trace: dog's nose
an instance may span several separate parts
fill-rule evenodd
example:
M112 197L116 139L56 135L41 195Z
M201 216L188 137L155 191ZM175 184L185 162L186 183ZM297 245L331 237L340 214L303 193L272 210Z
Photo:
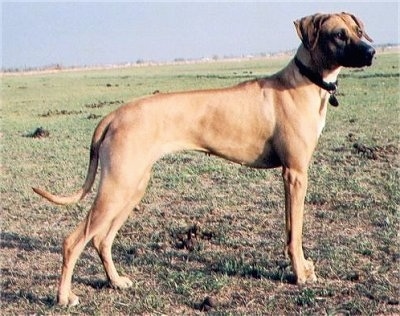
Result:
M371 46L365 43L363 43L364 49L363 48L363 53L364 65L369 66L372 64L373 58L376 52L376 50Z
M368 48L366 52L366 54L368 57L372 59L374 56L376 52L376 51L372 46Z

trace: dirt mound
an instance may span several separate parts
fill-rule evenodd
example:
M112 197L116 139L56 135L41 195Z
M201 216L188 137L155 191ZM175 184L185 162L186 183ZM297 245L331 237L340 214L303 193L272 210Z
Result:
M83 112L84 111L79 111L71 110L73 111L63 110L50 110L46 112L38 115L41 117L48 117L64 115L73 115L82 114Z
M33 133L26 135L26 137L37 138L46 138L50 136L50 132L47 130L41 127L38 127Z
M85 107L88 108L101 108L107 106L117 105L125 103L123 100L116 100L114 101L101 101L94 103L86 104Z
M368 159L377 160L387 160L390 156L394 156L398 154L398 150L395 146L390 144L382 146L368 146L364 144L357 142L353 144L353 153L359 155Z

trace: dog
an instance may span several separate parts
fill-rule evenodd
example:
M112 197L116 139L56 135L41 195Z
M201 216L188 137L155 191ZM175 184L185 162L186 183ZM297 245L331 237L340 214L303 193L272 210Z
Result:
M344 12L336 14L316 14L296 20L294 24L301 43L294 57L284 69L269 77L247 81L229 88L172 93L160 93L125 104L102 119L93 133L90 151L90 159L86 179L81 189L69 196L58 196L38 188L32 188L37 193L53 203L60 204L76 203L86 195L93 185L99 161L101 165L100 181L97 195L87 216L64 241L62 271L58 291L58 304L71 306L78 304L78 297L71 291L71 281L75 264L86 244L91 240L101 259L111 287L122 289L132 286L132 280L118 274L112 259L111 248L115 236L133 208L137 207L144 193L149 180L152 166L159 158L167 154L184 150L193 150L215 155L240 164L255 168L282 168L285 195L286 243L285 250L290 259L298 285L316 281L313 262L305 259L302 246L303 211L308 179L307 172L312 155L324 126L328 102L337 107L338 103L336 96L337 78L341 67L362 67L371 65L376 50L362 38L372 43L371 38L366 34L363 23L354 15Z

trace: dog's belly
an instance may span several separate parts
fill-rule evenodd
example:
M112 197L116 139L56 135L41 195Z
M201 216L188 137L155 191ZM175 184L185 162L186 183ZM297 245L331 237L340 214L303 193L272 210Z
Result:
M228 145L220 142L217 146L213 146L213 144L211 144L204 146L206 152L233 162L243 165L255 168L273 168L277 167L281 165L280 159L269 142L265 142L257 144L253 141L248 143L236 142L238 143L232 142Z

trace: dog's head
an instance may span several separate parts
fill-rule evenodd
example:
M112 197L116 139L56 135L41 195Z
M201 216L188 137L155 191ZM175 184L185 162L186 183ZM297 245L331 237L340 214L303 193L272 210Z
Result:
M370 66L376 50L370 45L361 39L365 38L367 41L372 42L372 40L365 31L362 21L353 15L348 13L343 12L338 14L316 14L302 18L294 22L298 34L304 46L312 54L319 54L319 57L324 56L325 64L325 68L333 68L338 66L351 67L357 67Z

